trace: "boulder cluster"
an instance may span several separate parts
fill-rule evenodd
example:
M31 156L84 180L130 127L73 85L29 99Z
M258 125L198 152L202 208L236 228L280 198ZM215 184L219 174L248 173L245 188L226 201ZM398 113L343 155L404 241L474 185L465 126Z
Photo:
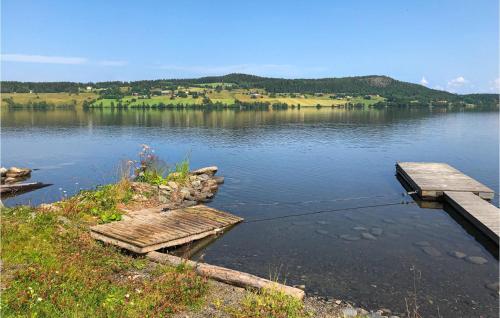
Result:
M192 206L201 203L210 201L218 190L218 186L224 182L224 177L215 176L218 169L216 166L213 166L191 171L188 175L182 182L176 181L168 181L167 183L156 186L140 182L133 182L131 186L134 192L133 200L137 202L143 202L155 199L160 203L165 205L170 209ZM173 180L176 180L175 175Z
M1 176L1 184L10 184L18 182L23 181L29 178L32 170L27 168L20 168L14 167L8 168L2 167L0 168Z

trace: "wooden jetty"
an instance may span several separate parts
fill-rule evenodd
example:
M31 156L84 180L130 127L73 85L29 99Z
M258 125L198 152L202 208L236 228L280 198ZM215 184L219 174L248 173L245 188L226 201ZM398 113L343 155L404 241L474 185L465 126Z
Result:
M484 199L491 200L494 196L494 191L486 186L459 171L447 164L443 163L406 162L405 162L400 162L396 164L396 171L412 188L423 200L438 200L443 196L444 191L471 192L479 196Z
M447 164L443 163L407 162L398 162L396 165L396 172L418 195L422 200L439 201L444 201L451 205L456 211L462 215L479 230L498 244L499 243L500 223L500 209L484 200L491 200L494 196L494 191L491 189Z
M162 212L161 207L157 208L151 208L133 212L125 220L94 226L90 228L92 237L101 241L121 247L140 254L160 249L180 245L212 235L216 234L242 221L243 219L234 215L202 205L195 206Z
M471 192L457 192L445 191L444 194L445 200L457 211L462 215L471 223L475 225L479 230L498 244L499 242L500 224L499 220L500 214L500 209L489 203Z

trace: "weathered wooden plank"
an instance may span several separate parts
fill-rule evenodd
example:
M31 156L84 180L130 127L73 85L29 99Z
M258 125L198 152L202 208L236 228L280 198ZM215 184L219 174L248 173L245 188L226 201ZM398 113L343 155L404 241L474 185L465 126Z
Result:
M147 209L132 212L126 220L95 226L91 228L91 235L95 238L105 242L125 248L137 253L144 253L162 248L175 246L187 243L219 232L226 228L242 221L243 219L225 212L220 211L201 205L170 211L163 214L161 209Z
M444 195L447 202L457 211L484 233L498 244L499 242L500 216L500 209L482 199L478 196L470 192L461 192L445 191Z
M396 164L396 172L424 199L436 200L440 198L445 191L472 192L485 199L492 199L494 195L494 191L486 186L445 163L406 162L401 162Z
M478 229L498 244L499 242L499 222L500 212L498 208L482 199L491 200L494 196L494 191L486 186L445 163L404 162L396 163L396 172L423 200L439 200L443 198L458 212L471 222Z

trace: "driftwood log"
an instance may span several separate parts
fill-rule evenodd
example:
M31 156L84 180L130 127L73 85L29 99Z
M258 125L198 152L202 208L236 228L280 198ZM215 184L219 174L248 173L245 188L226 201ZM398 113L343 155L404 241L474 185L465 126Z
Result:
M42 188L52 185L53 184L46 184L39 182L34 182L30 183L22 183L8 184L4 184L0 185L0 193L2 196L13 196L21 194Z
M199 263L171 255L152 251L146 254L147 258L155 262L176 266L178 265L185 264L194 268L199 275L209 278L232 285L240 287L261 289L266 288L279 290L286 294L301 300L305 297L305 293L303 290L281 284L249 274L213 265L203 263Z

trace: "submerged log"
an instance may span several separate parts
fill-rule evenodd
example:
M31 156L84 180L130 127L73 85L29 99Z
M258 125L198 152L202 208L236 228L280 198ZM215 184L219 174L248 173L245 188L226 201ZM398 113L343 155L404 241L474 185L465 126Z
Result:
M249 274L213 265L191 261L175 256L152 251L146 254L147 258L156 262L175 266L185 264L194 268L199 275L232 285L240 287L261 289L265 288L278 290L286 294L301 300L304 298L305 294L303 290L285 285L265 279Z
M31 182L33 183L28 183L8 184L4 184L0 185L0 193L2 196L13 196L28 192L35 190L52 185L53 184L46 184L39 182Z

